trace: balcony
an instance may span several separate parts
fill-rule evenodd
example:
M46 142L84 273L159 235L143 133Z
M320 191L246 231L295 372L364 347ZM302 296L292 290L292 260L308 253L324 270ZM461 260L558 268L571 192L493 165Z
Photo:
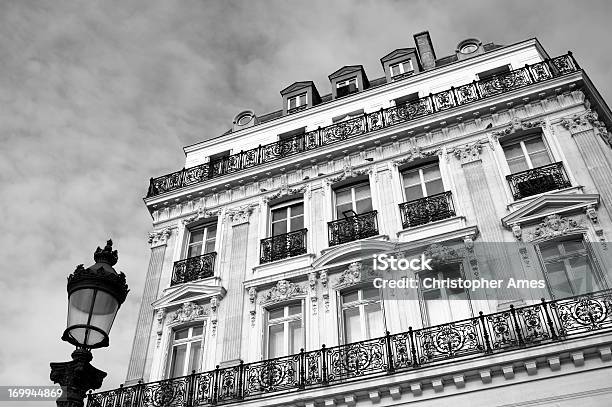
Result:
M299 230L275 236L261 240L260 264L262 264L296 256L306 253L306 243L307 229L304 228Z
M550 344L612 330L612 291L608 290L594 293L516 308L505 311L435 326L393 334L365 341L315 350L278 358L233 366L152 383L144 383L89 395L87 407L208 406L264 397L268 395L302 391L372 377L397 374L436 364L444 364L460 358L469 359L494 355L513 350Z
M407 228L427 224L432 222L449 218L455 216L455 211L450 190L442 193L399 204L401 215L403 228Z
M378 235L377 214L377 210L353 216L349 216L339 220L328 222L329 234L329 247Z
M506 177L509 183L511 191L515 200L519 200L523 198L554 190L571 187L571 184L566 173L562 162L555 163L512 174Z
M175 262L174 265L171 281L171 286L172 286L214 276L214 266L217 253L215 252L211 252L203 255L189 258Z
M386 128L468 104L576 72L580 69L572 54L563 55L500 75L474 82L424 97L401 106L395 106L359 116L353 119L327 126L290 139L279 141L218 159L213 162L203 164L155 178L151 178L147 198L204 182L211 179L251 168L335 143L360 135Z

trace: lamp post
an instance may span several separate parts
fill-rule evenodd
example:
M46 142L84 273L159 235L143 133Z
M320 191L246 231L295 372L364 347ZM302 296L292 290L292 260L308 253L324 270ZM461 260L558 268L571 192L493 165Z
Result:
M109 346L109 333L118 310L127 297L128 289L124 273L117 273L113 267L118 261L117 251L112 249L112 241L108 240L104 249L97 248L94 254L95 264L87 268L80 264L68 278L67 288L68 294L68 309L67 326L61 338L77 348L72 354L72 362L51 363L50 379L62 387L62 396L56 400L57 407L83 407L87 391L100 388L106 373L94 367L89 363L92 359L91 349Z

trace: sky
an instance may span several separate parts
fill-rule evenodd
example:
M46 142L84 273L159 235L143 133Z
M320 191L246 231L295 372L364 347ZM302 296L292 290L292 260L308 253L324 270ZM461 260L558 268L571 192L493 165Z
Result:
M397 48L414 46L412 34L429 30L438 58L453 53L458 42L470 36L499 44L511 44L536 36L552 57L571 50L607 101L612 97L612 60L611 33L612 2L608 1L335 1L190 0L44 1L0 0L0 247L3 253L0 265L0 385L49 385L49 361L67 361L73 348L59 339L65 327L67 305L66 278L78 264L93 265L93 251L111 236L120 255L116 269L126 273L131 292L119 312L110 336L110 347L94 351L93 365L109 373L102 388L116 388L125 378L150 252L146 234L152 229L151 218L143 202L149 179L184 167L183 147L227 131L236 112L251 108L259 115L282 108L279 91L295 81L314 80L321 94L329 93L328 75L344 65L363 64L370 79L383 76L379 58Z

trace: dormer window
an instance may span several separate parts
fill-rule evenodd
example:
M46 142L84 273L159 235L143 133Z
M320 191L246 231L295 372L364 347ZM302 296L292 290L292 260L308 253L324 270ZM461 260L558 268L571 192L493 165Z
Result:
M287 99L287 110L290 111L301 107L305 107L307 104L307 93L303 93L298 95L291 97Z
M408 74L413 72L413 69L412 60L409 59L409 60L390 65L391 77L395 79L397 77L403 76L404 74Z
M338 82L337 83L337 97L340 97L355 93L358 91L358 86L356 77L342 81Z

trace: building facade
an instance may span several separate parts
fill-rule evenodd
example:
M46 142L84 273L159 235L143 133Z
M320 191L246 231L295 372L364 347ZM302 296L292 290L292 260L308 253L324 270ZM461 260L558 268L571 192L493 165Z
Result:
M572 54L550 57L535 38L505 47L472 39L461 41L452 55L438 59L428 32L414 35L414 47L397 49L380 59L384 75L370 80L361 65L345 66L329 75L331 93L321 96L313 81L296 82L281 91L282 109L266 115L239 112L226 134L185 148L185 169L152 179L145 202L152 216L151 255L125 387L89 396L89 406L202 406L225 404L248 406L394 406L409 405L532 406L608 406L612 401L612 296L608 290L612 279L612 162L611 111ZM375 279L404 276L418 281L502 280L502 285L475 290L449 287L378 288ZM374 268L373 255L389 254L398 259L431 259L433 271L382 271ZM509 280L539 282L530 288L506 284Z

